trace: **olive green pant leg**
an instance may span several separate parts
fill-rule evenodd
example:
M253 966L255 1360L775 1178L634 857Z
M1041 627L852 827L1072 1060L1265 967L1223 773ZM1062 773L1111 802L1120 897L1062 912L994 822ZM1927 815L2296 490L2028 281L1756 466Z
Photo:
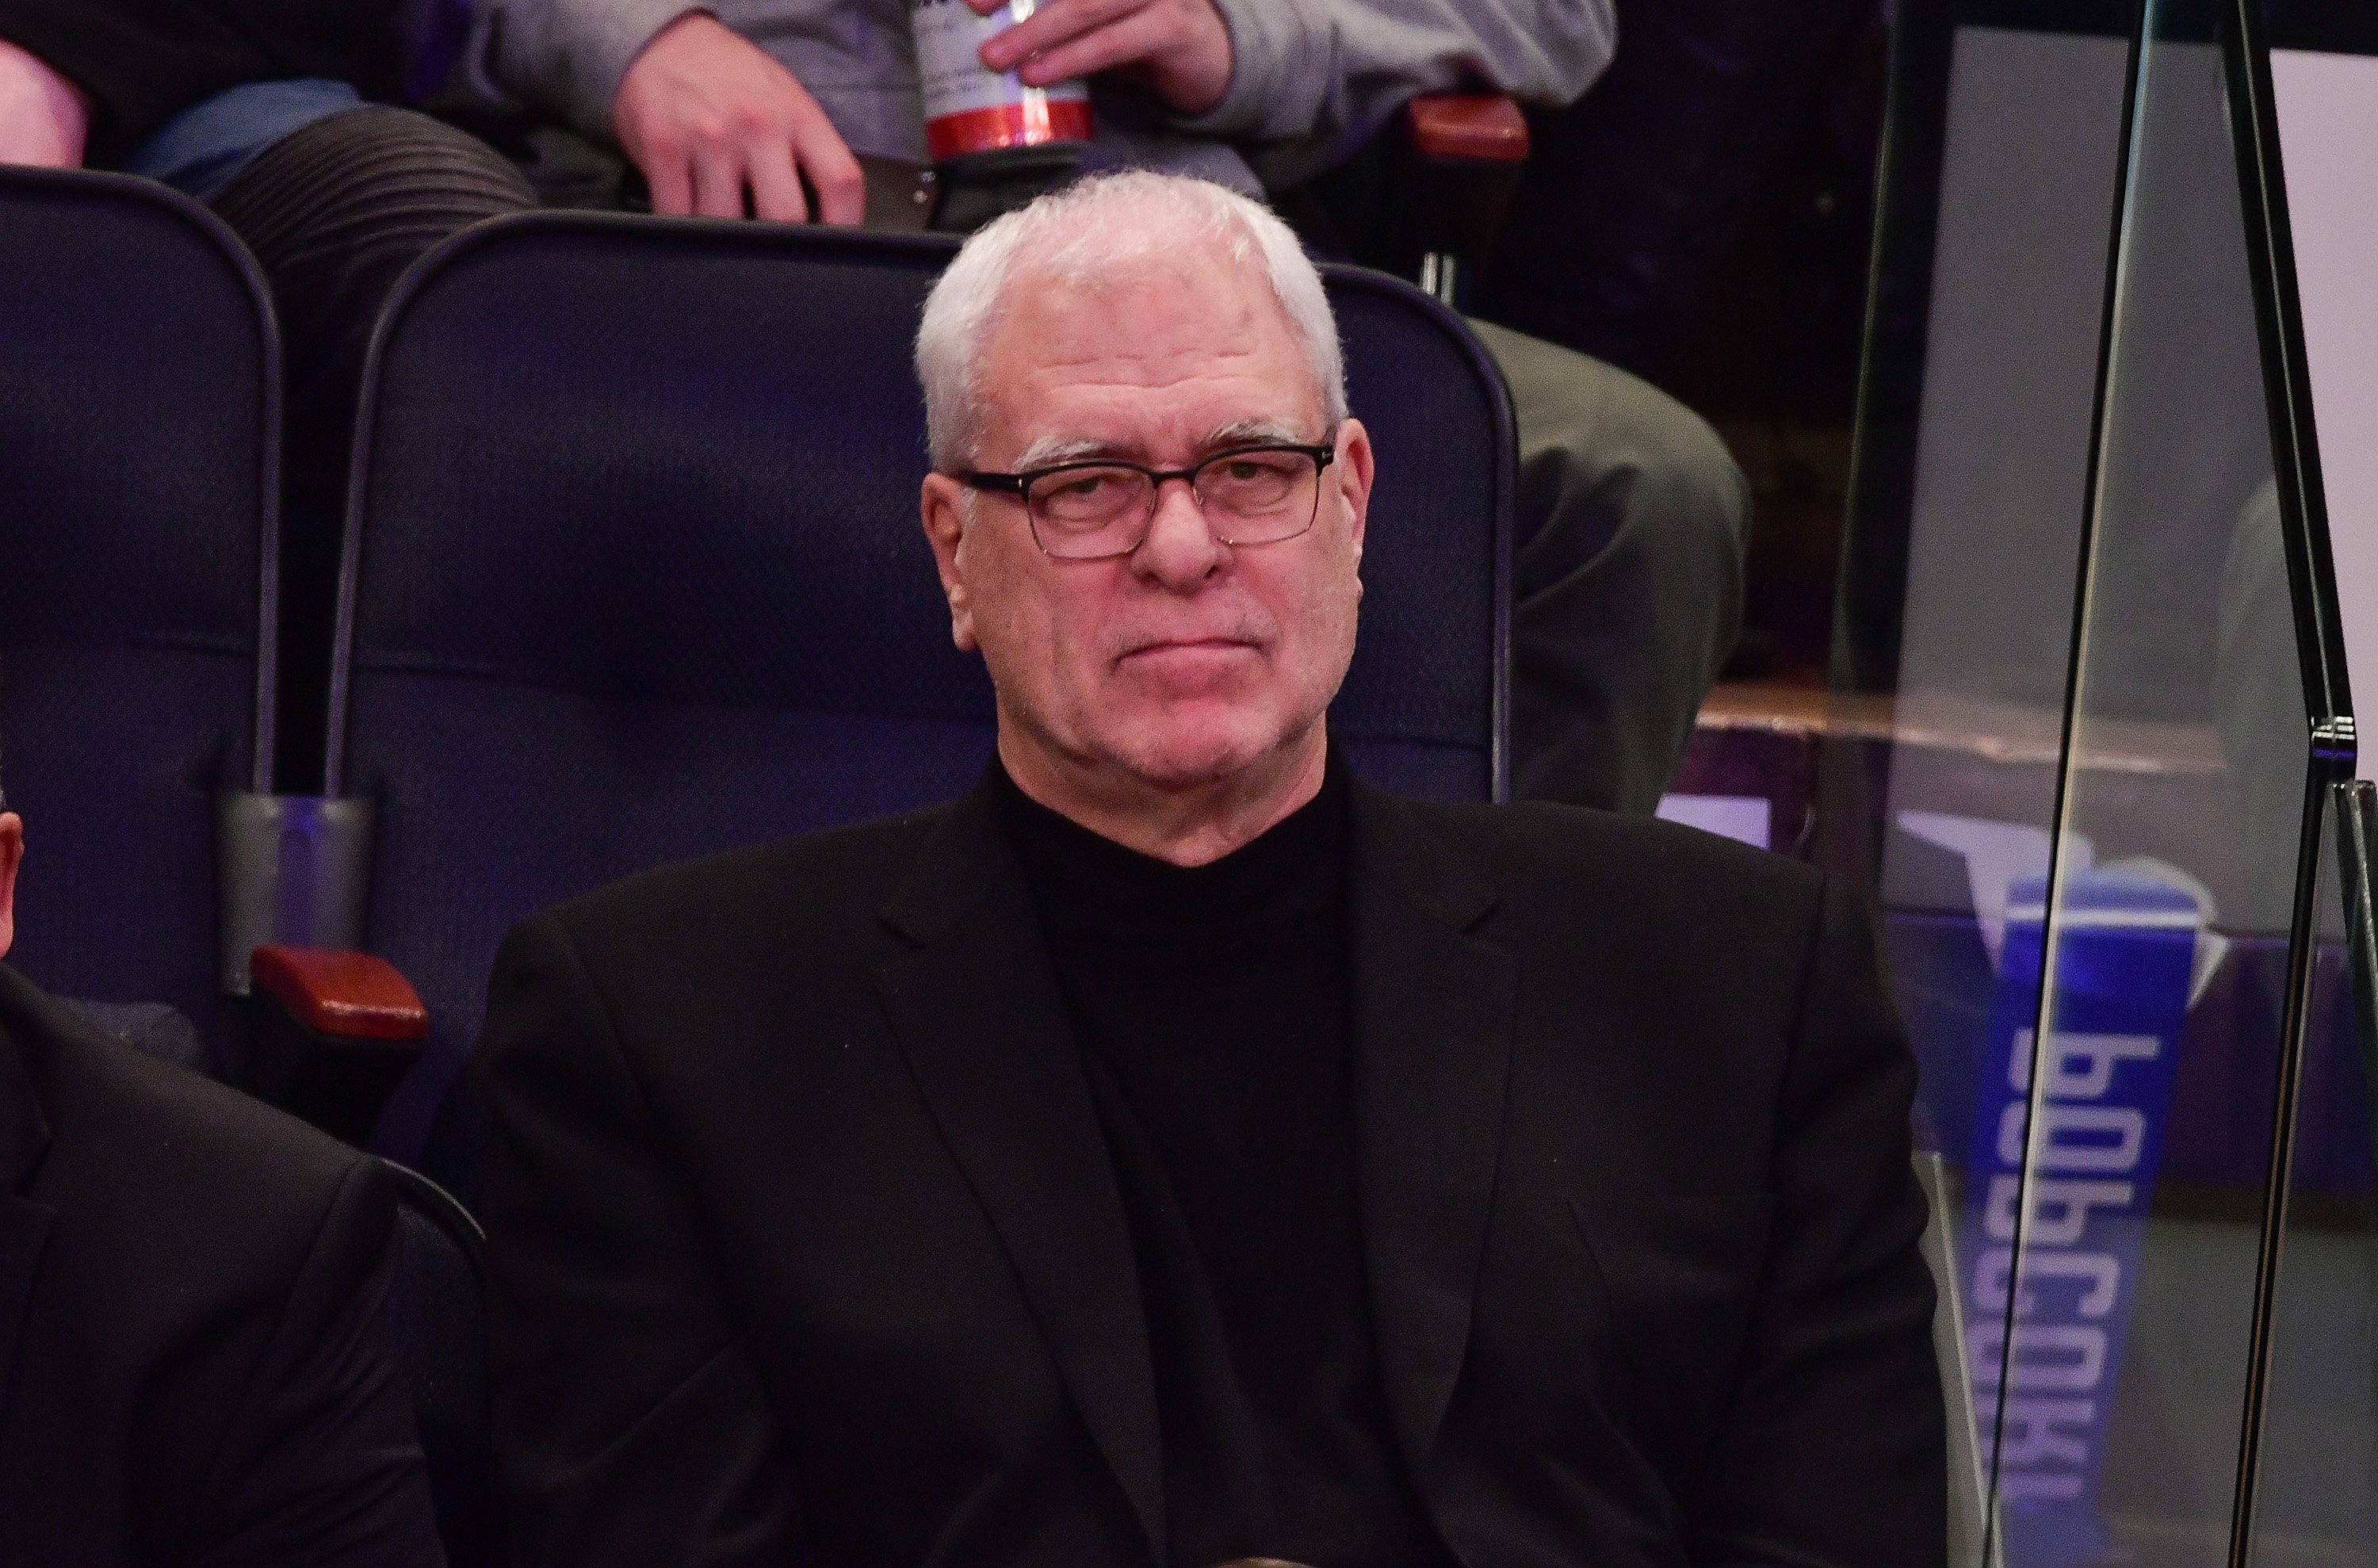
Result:
M1708 424L1669 395L1609 364L1483 321L1471 322L1509 383L1517 416L1519 472L1514 515L1513 793L1647 815L1656 805L1740 627L1750 509L1747 481Z

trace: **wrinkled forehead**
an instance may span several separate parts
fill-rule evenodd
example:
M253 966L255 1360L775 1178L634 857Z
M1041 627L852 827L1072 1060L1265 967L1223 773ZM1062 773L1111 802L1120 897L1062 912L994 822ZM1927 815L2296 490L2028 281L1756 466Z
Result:
M1257 259L1233 258L1218 243L1183 249L1135 248L1090 266L1020 268L1012 275L985 342L979 368L985 411L993 425L1030 425L1054 403L1100 399L1147 405L1234 398L1266 404L1249 415L1309 418L1318 414L1320 395L1305 349Z

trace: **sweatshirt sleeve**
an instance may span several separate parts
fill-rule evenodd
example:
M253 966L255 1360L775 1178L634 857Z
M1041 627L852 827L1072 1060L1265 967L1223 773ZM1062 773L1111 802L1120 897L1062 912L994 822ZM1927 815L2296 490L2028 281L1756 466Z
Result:
M622 78L634 59L659 31L684 15L709 7L684 0L481 0L473 54L476 67L505 93L559 116L582 132L603 142L612 140L611 106Z
M1182 130L1254 145L1258 168L1277 188L1322 172L1370 136L1404 101L1417 94L1468 87L1508 94L1532 105L1562 105L1581 94L1608 65L1616 46L1616 18L1610 0L1214 0L1231 35L1234 71L1224 97L1210 112L1182 123Z

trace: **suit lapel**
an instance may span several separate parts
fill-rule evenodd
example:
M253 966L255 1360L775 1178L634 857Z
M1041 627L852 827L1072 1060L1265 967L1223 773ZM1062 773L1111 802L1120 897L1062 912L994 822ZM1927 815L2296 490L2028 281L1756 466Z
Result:
M5 1409L37 1266L55 1215L54 1209L25 1196L50 1136L18 1047L4 1024L0 1024L0 1412Z
M1350 889L1359 1202L1372 1305L1390 1413L1415 1478L1421 1478L1461 1369L1500 1150L1516 1002L1517 961L1507 951L1465 934L1495 904L1495 890L1444 848L1403 803L1358 785Z
M1152 1365L1127 1219L1029 893L996 820L994 802L979 787L943 819L883 915L914 947L878 966L877 987L930 1111L1000 1236L1076 1406L1138 1514L1157 1562L1165 1559L1161 1460Z

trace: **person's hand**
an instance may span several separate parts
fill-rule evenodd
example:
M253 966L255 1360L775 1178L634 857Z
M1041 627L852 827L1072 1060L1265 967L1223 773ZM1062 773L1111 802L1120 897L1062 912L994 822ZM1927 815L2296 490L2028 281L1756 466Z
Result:
M614 135L649 184L656 213L739 218L751 214L764 220L800 223L811 216L802 179L816 192L819 219L830 224L858 224L864 216L865 188L859 165L818 103L792 75L763 52L706 13L689 13L655 34L624 74L611 106Z
M1195 116L1216 107L1230 86L1233 57L1229 31L1212 0L1044 0L1030 18L988 41L979 52L983 65L995 71L1017 70L1026 86L1043 87L1104 71L1117 71L1144 87L1176 113ZM1006 0L967 0L973 10L988 16Z
M83 161L89 117L88 104L80 90L23 48L0 39L0 163L57 168L79 168Z

